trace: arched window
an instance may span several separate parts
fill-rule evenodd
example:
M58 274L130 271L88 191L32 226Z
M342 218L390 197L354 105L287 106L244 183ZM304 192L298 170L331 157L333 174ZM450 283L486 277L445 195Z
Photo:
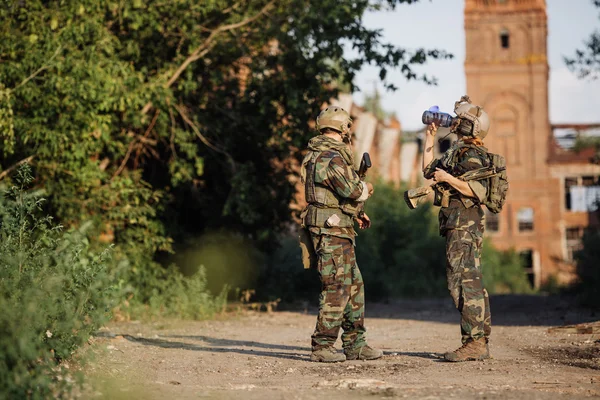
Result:
M502 29L500 32L500 43L502 48L504 49L508 49L510 46L510 35L508 30L506 29Z

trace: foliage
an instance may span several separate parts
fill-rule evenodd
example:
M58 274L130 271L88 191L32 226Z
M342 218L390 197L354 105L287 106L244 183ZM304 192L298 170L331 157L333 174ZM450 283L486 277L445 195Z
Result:
M600 164L600 138L598 137L590 136L586 137L578 136L575 142L574 147L574 151L580 151L587 148L592 148L596 150L596 154L591 158L590 162L597 164Z
M374 300L389 297L406 297L440 295L446 293L444 242L443 238L439 236L437 219L430 204L426 203L411 211L403 201L403 188L396 188L390 185L380 183L376 185L376 194L367 202L366 211L373 222L371 229L359 232L357 239L357 259L366 282L367 296Z
M48 398L55 397L69 389L70 382L62 373L58 363L62 360L69 358L76 349L87 341L91 333L102 325L110 315L109 310L115 304L118 294L115 276L107 270L108 249L99 254L91 252L85 234L88 224L76 231L63 233L60 226L54 225L50 217L38 217L44 200L25 190L32 180L29 165L19 168L15 185L0 197L0 310L0 397L15 398Z
M484 240L482 255L482 270L484 282L486 288L490 294L506 294L510 293L517 294L529 294L534 292L532 286L528 280L521 256L515 250L501 251L496 250L493 246L493 239L489 238Z
M395 7L415 0L356 0L344 3L335 0L229 1L135 1L84 0L76 2L12 1L0 7L0 83L0 165L5 171L27 157L35 166L39 184L48 194L48 211L66 226L78 226L83 220L94 222L90 237L99 237L103 243L116 242L114 260L130 262L124 284L136 287L134 302L148 303L165 272L155 256L173 251L173 243L219 229L243 234L265 250L271 250L277 234L290 220L289 205L295 192L289 178L291 166L311 132L311 121L323 103L337 94L336 84L350 84L356 72L365 64L379 65L383 80L389 68L399 68L407 79L434 80L418 74L413 67L429 59L450 57L440 50L400 49L381 41L381 31L364 28L361 21L366 10ZM344 48L352 48L355 58L344 58Z
M585 46L583 49L576 49L574 57L564 57L564 61L569 68L577 74L579 78L597 79L600 73L600 32L597 30L590 35L590 37L584 42ZM600 8L600 0L592 0L592 2L596 8Z
M366 295L369 301L379 301L391 298L410 297L445 296L447 292L445 265L445 239L439 236L436 210L429 203L422 204L415 210L408 209L403 200L403 188L397 188L392 185L379 182L375 187L375 195L367 202L366 211L372 221L372 228L358 232L356 252L357 258L365 283ZM298 300L315 300L320 289L318 274L315 270L303 271L297 238L290 237L284 239L281 246L272 256L268 267L263 274L259 292L266 292L286 302ZM491 240L485 240L482 257L482 270L486 287L490 293L532 293L520 256L514 251L501 252L495 249Z
M149 318L174 316L174 317L198 320L212 317L216 314L224 311L227 301L228 287L224 286L218 296L213 296L207 288L207 282L205 269L202 265L194 274L188 277L182 274L177 266L173 265L166 269L158 270L162 273L157 276L153 276L140 283L149 286L147 292L151 293L146 302L136 301L127 301L117 307L116 312L123 312L128 317L140 317L145 319ZM136 293L136 287L131 287L131 294Z

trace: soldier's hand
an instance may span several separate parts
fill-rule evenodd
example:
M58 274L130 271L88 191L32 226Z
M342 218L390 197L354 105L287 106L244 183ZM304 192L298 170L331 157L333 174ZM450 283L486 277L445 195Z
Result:
M360 229L366 229L370 227L371 225L371 221L367 214L366 213L362 213L361 217L357 218L357 220Z
M373 186L370 182L366 182L367 187L368 191L368 196L371 197L374 191L374 187Z
M436 170L434 173L433 180L437 182L448 182L452 177L452 175L445 171L439 168L436 168Z
M437 127L434 122L427 126L426 135L428 136L435 137L435 136L437 132Z

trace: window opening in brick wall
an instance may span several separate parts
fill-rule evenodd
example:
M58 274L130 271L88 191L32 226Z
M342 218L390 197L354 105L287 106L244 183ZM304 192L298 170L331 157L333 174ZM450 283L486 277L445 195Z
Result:
M533 208L529 207L519 209L517 213L518 228L520 232L526 232L534 230L534 212Z
M598 209L600 198L600 176L596 175L587 175L589 176L567 177L564 180L565 202L565 209L569 211L578 212L592 212Z
M533 255L533 250L524 250L519 253L523 266L528 278L531 287L533 288L535 284L535 274L533 266L534 262Z
M451 142L449 139L443 139L439 144L440 153L444 153L450 148Z
M486 219L485 226L487 231L492 232L498 232L499 230L499 214L497 214L490 212L486 210Z
M504 29L500 32L500 39L501 47L504 49L508 49L510 46L510 36L508 30Z
M584 227L570 227L565 230L567 253L567 260L571 262L574 261L576 252L583 248L582 237L583 239Z

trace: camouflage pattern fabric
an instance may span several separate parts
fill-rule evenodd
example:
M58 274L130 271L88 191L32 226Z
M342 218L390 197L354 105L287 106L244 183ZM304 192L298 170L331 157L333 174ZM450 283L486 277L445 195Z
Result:
M470 181L469 185L475 195L475 198L460 195L452 197L448 207L442 207L439 214L440 234L446 238L447 280L450 293L455 305L461 314L461 331L463 344L470 339L488 338L491 332L491 317L488 293L483 285L481 269L481 253L484 229L484 213L480 204L487 196L490 184L486 179L482 181ZM458 176L468 171L490 165L485 153L471 146L462 148L460 141L457 150L454 146L455 156L448 164L449 172L454 176Z
M302 181L305 185L305 192L308 205L303 223L310 233L312 244L316 254L317 266L322 284L316 328L312 336L312 349L316 350L333 345L336 341L341 327L343 331L341 338L344 348L350 350L357 349L365 345L364 309L364 287L361 274L356 263L354 248L354 239L356 235L351 216L349 225L329 226L323 222L332 213L350 215L344 207L360 198L366 193L366 188L353 167L354 163L351 147L343 143L322 135L310 140L308 153L304 159L301 172Z
M325 186L334 190L337 195L341 198L354 200L360 197L363 191L363 184L352 166L347 164L338 152L329 150L322 152L316 160L315 171L315 184Z
M462 342L464 343L470 339L489 338L491 331L491 317L488 293L483 285L480 263L481 249L483 238L483 229L477 231L452 229L454 230L447 231L446 238L447 275L448 288L455 305L461 315L461 328Z
M322 135L309 140L309 151L303 161L301 171L302 182L305 183L305 194L308 205L303 223L307 227L321 227L321 234L330 234L337 235L341 227L345 238L350 231L352 236L355 234L353 228L353 218L359 210L357 201L365 192L366 188L353 167L353 159L352 152L348 145ZM339 225L335 227L328 226L325 222L332 214L336 214L340 219Z
M322 286L319 304L319 312L316 327L312 337L312 351L334 345L341 327L343 332L341 337L344 349L357 349L365 345L364 308L364 286L361 274L356 262L353 243L350 239L329 235L311 234L318 258L318 265Z
M489 180L483 180L481 181L468 181L469 185L476 197L474 198L463 196L454 196L451 200L449 206L441 208L439 214L440 234L445 237L445 231L452 229L475 229L475 225L483 218L483 211L480 205L486 198L489 187ZM454 176L459 176L471 170L489 166L489 161L484 154L470 147L458 149L455 159L451 161L447 167L447 172ZM437 160L432 161L432 163L436 162Z

